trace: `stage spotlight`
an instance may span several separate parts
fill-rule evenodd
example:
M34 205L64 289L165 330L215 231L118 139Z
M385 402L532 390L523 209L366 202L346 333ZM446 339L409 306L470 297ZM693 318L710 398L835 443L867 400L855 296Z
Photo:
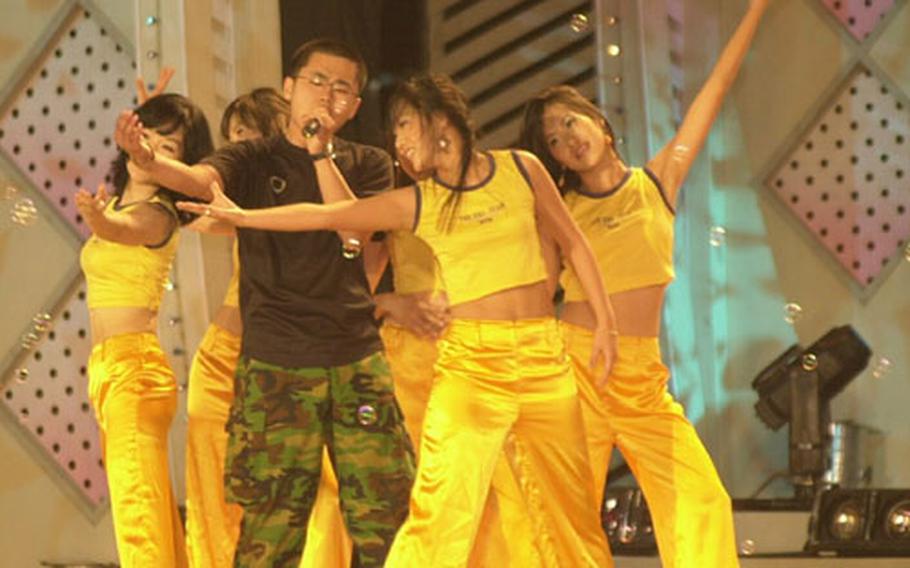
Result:
M790 423L789 473L799 499L811 499L827 466L828 447L831 443L828 435L829 401L844 389L848 383L866 367L872 352L851 326L840 326L832 329L805 350L799 345L791 346L760 373L751 384L760 399L754 404L758 416L770 429L777 430L785 424Z
M762 371L751 384L759 395L759 399L755 406L758 416L770 429L777 430L789 421L791 416L790 391L789 384L791 375L818 371L820 383L820 393L824 401L828 401L843 390L850 381L866 367L871 356L871 351L862 339L851 326L840 326L832 329L805 350L799 345L792 346Z
M819 492L814 502L810 526L810 534L806 548L809 552L845 555L910 556L910 489L847 489L831 488Z

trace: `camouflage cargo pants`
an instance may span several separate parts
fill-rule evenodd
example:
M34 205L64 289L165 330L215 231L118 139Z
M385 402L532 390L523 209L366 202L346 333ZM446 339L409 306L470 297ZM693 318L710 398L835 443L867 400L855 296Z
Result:
M225 474L227 499L244 507L244 517L234 562L236 566L297 567L306 538L306 527L319 485L323 444L327 446L338 478L342 513L354 544L353 563L357 566L382 566L397 530L406 517L414 470L413 451L394 397L391 377L383 355L378 353L351 364L337 367L288 369L242 357L235 375L235 397L227 426L229 436Z

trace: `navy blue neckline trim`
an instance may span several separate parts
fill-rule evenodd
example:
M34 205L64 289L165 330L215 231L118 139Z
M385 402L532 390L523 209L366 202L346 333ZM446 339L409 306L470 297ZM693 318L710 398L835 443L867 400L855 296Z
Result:
M664 188L658 177L646 166L642 168L645 173L656 186L663 202L671 214L675 216L676 213L674 208L669 201Z
M418 185L416 183L411 187L413 187L415 194L416 203L415 208L415 215L413 224L412 228L412 232L416 232L419 225L422 209L422 194Z
M603 193L596 193L587 191L580 185L575 191L584 196L597 199L608 197L614 194L624 186L631 176L634 168L629 167L622 178L615 186Z
M478 189L489 183L495 174L496 168L496 164L495 160L488 150L481 153L487 158L490 165L490 171L487 177L480 182L474 185L459 187L452 186L440 180L434 172L433 179L434 182L439 184L448 189L454 191L470 191Z
M533 184L531 180L530 176L515 150L511 150L510 152L516 165L529 187L533 188Z

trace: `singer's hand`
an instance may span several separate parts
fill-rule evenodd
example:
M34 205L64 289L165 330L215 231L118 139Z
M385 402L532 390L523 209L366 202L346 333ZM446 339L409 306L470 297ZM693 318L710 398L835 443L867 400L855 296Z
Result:
M314 120L318 121L319 127L314 135L308 136L304 133L307 149L310 154L315 154L322 153L332 138L339 125L327 108L321 106L314 110L312 115L305 120L303 124L309 124Z

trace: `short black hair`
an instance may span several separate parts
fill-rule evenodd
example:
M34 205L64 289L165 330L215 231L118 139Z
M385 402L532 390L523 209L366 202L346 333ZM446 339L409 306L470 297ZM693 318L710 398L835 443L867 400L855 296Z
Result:
M214 148L208 123L202 110L186 97L173 93L167 93L150 98L135 110L143 126L165 135L182 130L184 135L182 162L188 165L194 165L210 154ZM127 169L128 155L121 149L111 168L111 177L114 188L113 196L121 196L129 180L129 174ZM186 196L166 188L160 188L158 193L173 202L188 199ZM190 221L195 217L181 211L177 214L182 225Z
M316 53L322 53L343 58L353 62L357 65L357 92L361 92L367 83L368 73L366 62L358 51L348 44L338 40L326 38L321 38L308 41L300 46L292 56L288 70L287 76L296 77L300 70L307 65L311 56Z

